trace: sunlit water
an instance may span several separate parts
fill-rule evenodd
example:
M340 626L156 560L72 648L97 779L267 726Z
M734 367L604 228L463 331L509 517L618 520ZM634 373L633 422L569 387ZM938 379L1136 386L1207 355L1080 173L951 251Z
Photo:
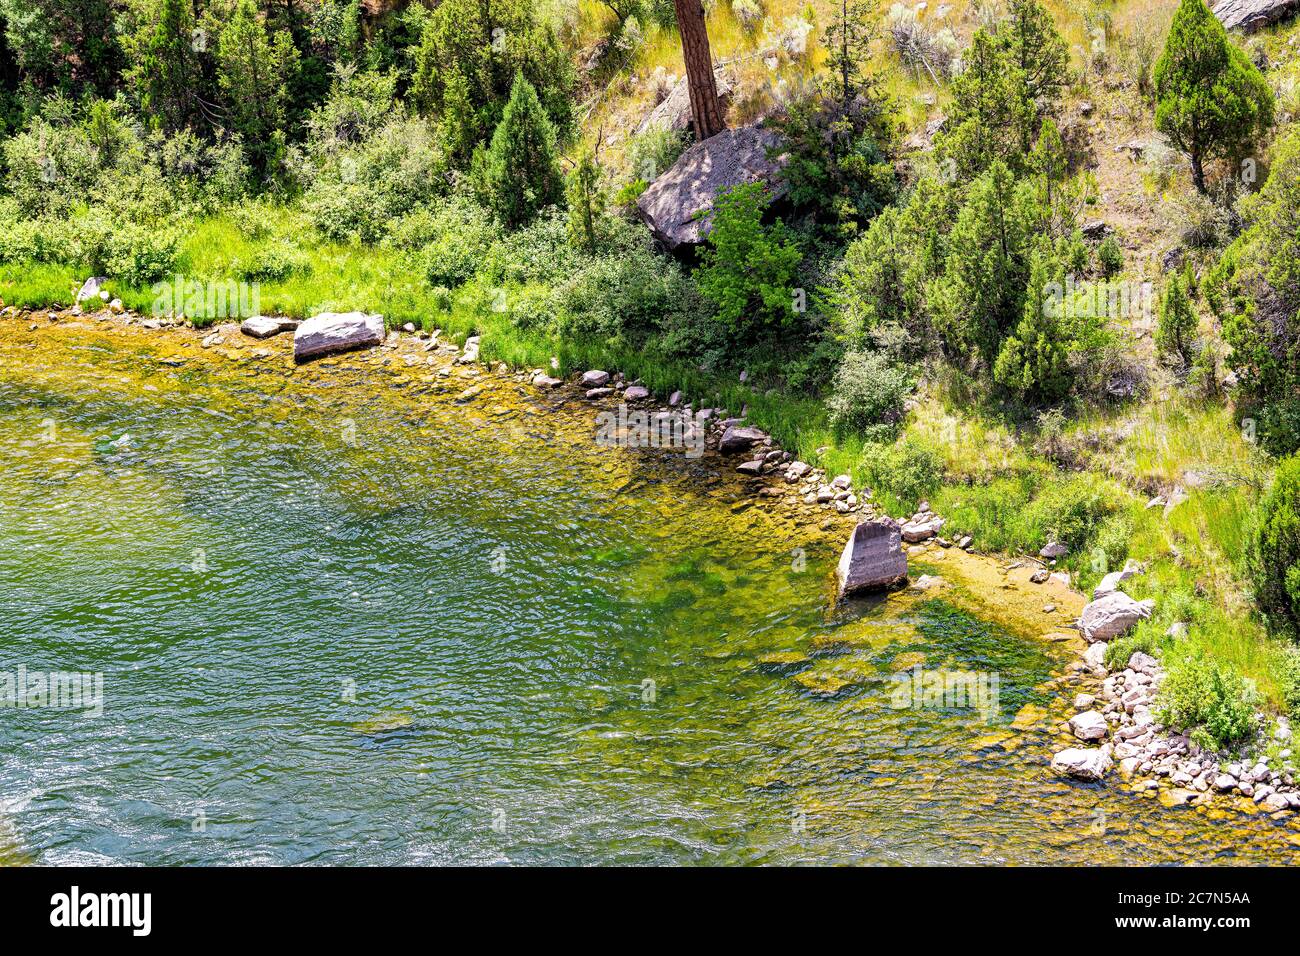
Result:
M749 500L729 473L713 464L592 446L592 410L502 378L471 403L451 401L468 382L358 356L291 372L280 342L270 358L220 358L180 336L0 323L0 670L103 672L104 715L49 709L0 709L0 859L46 863L841 863L1287 861L1289 828L1255 815L1164 809L1116 781L1106 788L1060 782L1045 767L1056 737L1029 738L1013 751L980 745L991 727L971 709L891 707L892 670L910 662L999 674L1001 727L1025 704L1050 702L1039 685L1068 661L1064 650L972 616L958 589L934 598L906 594L834 610L827 587L842 535ZM850 683L830 698L808 691L796 676L834 675ZM802 663L762 665L757 658L781 650L809 655Z

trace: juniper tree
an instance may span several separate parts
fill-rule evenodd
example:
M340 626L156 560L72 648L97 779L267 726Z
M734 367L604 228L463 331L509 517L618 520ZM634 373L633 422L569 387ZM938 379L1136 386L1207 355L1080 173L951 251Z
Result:
M1247 153L1258 136L1273 123L1273 96L1263 76L1242 51L1230 42L1223 26L1202 0L1183 0L1174 17L1154 74L1157 101L1155 127L1189 158L1195 188L1203 194L1206 190L1204 163L1217 158L1239 158Z

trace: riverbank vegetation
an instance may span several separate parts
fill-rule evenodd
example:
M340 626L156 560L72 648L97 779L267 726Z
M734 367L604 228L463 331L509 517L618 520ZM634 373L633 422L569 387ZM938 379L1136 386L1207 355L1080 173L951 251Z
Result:
M1085 591L1130 560L1145 568L1125 589L1157 604L1123 646L1160 651L1171 671L1168 709L1224 746L1252 734L1243 701L1285 714L1300 706L1300 665L1292 648L1300 608L1295 459L1300 442L1300 341L1296 268L1300 135L1293 126L1298 29L1285 23L1249 40L1226 34L1201 1L957 4L944 12L849 1L719 0L705 4L714 59L729 76L728 124L763 121L784 138L782 179L719 195L708 241L693 256L667 256L635 213L635 199L691 145L690 131L641 123L676 86L683 59L671 2L393 2L206 0L38 0L39 18L13 0L1 0L0 297L13 306L68 305L87 275L102 275L127 309L157 314L161 298L198 325L224 318L201 291L215 283L256 284L260 312L294 315L361 309L451 336L481 335L481 355L526 367L618 368L663 394L747 414L803 458L853 476L889 513L910 513L922 498L983 550L1034 556L1051 541L1070 548L1059 563Z

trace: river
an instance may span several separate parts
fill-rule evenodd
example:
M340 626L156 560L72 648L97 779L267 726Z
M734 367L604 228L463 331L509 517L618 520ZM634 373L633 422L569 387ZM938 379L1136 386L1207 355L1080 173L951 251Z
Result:
M295 369L286 339L199 347L200 334L84 320L51 322L0 319L0 672L102 674L102 715L53 706L0 709L0 861L49 864L1026 863L1288 862L1291 827L1232 807L1169 810L1112 776L1104 786L1063 782L1048 771L1060 705L1047 683L1078 655L1073 643L1041 639L1048 628L999 611L995 561L927 553L913 569L943 576L949 587L835 606L832 571L849 526L762 499L718 460L595 446L594 409L574 392L540 393L511 376L450 366L449 356L407 348L344 356ZM899 677L915 668L997 676L996 708L898 705ZM1022 734L1007 725L1038 706L1053 713Z

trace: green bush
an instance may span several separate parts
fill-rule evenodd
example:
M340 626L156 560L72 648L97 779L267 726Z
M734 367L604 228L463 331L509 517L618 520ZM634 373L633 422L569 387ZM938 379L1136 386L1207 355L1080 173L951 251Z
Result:
M1123 670L1134 653L1139 652L1154 656L1157 649L1157 640L1154 634L1148 631L1132 633L1109 642L1104 655L1105 666L1111 670Z
M840 429L861 434L877 441L890 437L902 416L904 400L913 385L909 377L903 370L891 365L881 353L850 351L843 358L836 372L831 394L827 402L833 424Z
M1050 482L1028 507L1024 516L1026 527L1032 538L1031 545L1041 547L1052 539L1066 544L1076 551L1080 549L1100 522L1116 510L1117 490L1105 480L1089 474L1078 474L1060 482Z
M682 130L652 128L630 139L625 155L625 164L633 180L644 180L647 184L672 166L689 144L688 135Z
M1241 676L1199 653L1175 660L1169 667L1157 698L1157 720L1169 727L1193 730L1193 737L1201 746L1217 751L1242 741L1251 735L1255 729L1254 694Z
M1300 456L1292 456L1277 467L1273 485L1260 507L1251 562L1259 606L1271 630L1300 640Z
M385 236L389 223L434 200L443 191L445 166L430 126L423 120L406 117L398 113L369 137L351 146L318 155L298 173L306 182L302 206L319 230L329 238L373 242Z
M1286 647L1279 650L1274 672L1278 678L1279 688L1288 715L1293 719L1300 719L1300 648Z
M793 323L796 317L794 287L797 269L803 254L780 221L769 227L761 220L770 200L762 183L749 183L732 188L720 195L713 211L712 224L697 281L703 294L714 304L719 322L735 333L764 332Z
M236 259L230 263L230 272L237 278L252 282L265 282L282 281L293 275L309 273L312 268L310 260L301 252L287 243L277 242L261 247L251 261Z
M1103 277L1108 280L1119 274L1124 264L1123 252L1114 236L1107 236L1098 247L1098 263Z
M412 253L413 259L430 283L453 288L469 280L479 268L492 246L501 237L501 231L487 211L470 197L456 192L440 203L414 211L391 225L387 243Z
M933 493L942 483L944 476L944 458L916 436L907 436L899 443L891 445L869 443L864 447L861 469L869 487L878 494L882 490L891 494L906 507L912 507Z

